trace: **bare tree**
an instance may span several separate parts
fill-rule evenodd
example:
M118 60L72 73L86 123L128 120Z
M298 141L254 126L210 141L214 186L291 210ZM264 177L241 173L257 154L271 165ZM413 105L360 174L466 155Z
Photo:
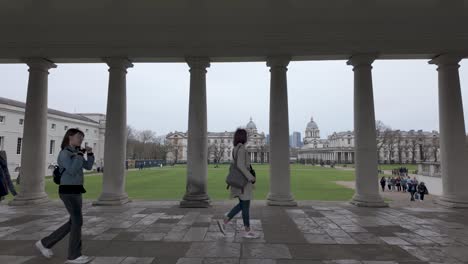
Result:
M155 142L156 136L155 132L154 132L150 130L144 130L138 133L139 141L143 143L146 143Z
M181 154L182 150L182 145L176 140L172 142L166 142L165 147L166 154L169 153L171 153L173 158L173 163L176 164L178 163L180 154Z
M377 146L377 159L380 160L380 154L386 145L391 132L391 128L390 127L385 125L382 121L378 120L376 122Z
M402 162L402 156L403 152L406 148L406 145L404 141L403 142L403 137L401 132L400 130L396 130L395 132L394 130L394 135L396 143L396 149L398 157L398 160L401 165Z
M432 149L432 142L423 141L423 143L419 146L421 146L422 156L422 161L426 162L431 155Z
M396 132L391 130L392 129L387 129L385 132L387 139L386 141L385 148L388 152L388 160L391 162L393 158L397 144L397 134Z
M414 132L415 131L410 131L409 134L409 138L407 146L408 151L410 152L412 157L411 156L412 161L410 161L414 164L416 161L415 159L418 148L419 143L420 143L418 138Z
M127 146L126 155L127 159L135 159L135 145L137 142L135 134L135 130L130 126L127 126Z
M208 147L210 153L213 155L213 159L214 163L219 164L225 153L226 145L222 143L221 144L213 143Z

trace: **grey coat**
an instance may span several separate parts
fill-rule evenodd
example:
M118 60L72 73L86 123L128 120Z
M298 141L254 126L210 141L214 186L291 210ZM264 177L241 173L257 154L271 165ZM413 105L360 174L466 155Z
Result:
M231 198L239 198L242 200L253 200L253 194L254 186L251 182L255 180L255 177L251 174L249 170L250 164L250 158L247 151L246 151L245 147L241 142L233 150L233 156L235 156L237 152L237 166L242 173L249 181L244 188L244 192L242 194L242 190L231 186L230 188L231 192Z

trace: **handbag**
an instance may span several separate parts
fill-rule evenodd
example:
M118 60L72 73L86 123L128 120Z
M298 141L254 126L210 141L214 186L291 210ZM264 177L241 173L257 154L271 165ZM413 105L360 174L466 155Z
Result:
M236 188L237 188L241 189L243 194L244 187L247 185L248 181L247 179L240 170L237 165L237 159L239 148L238 148L235 157L233 152L233 156L234 162L230 164L229 172L226 178L227 189L232 186Z

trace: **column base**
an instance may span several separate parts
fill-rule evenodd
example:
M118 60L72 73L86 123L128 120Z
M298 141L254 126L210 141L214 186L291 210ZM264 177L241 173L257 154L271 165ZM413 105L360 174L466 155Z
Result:
M41 204L49 202L49 201L48 197L46 193L41 193L36 195L30 196L24 196L20 194L14 197L15 198L11 201L9 203L10 206L21 206L34 205Z
M354 195L354 196L350 202L351 204L360 207L383 208L388 207L389 207L388 203L384 202L384 201L380 195L376 196L368 196Z
M121 195L109 194L101 194L101 195L96 202L95 200L92 204L94 206L117 206L125 204L131 202L130 198L129 200L127 193Z
M282 196L269 194L267 200L267 205L270 206L283 206L294 207L298 205L297 203L292 196L293 195Z
M468 208L468 199L462 199L444 196L442 196L435 200L436 203L445 207L452 208Z
M198 195L194 195L186 194L181 202L180 201L179 207L184 208L207 208L211 207L211 203L210 199L207 194Z

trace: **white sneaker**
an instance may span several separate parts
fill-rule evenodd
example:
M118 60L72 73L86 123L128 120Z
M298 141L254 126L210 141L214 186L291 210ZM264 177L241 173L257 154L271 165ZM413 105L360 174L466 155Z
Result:
M244 232L243 237L249 239L255 239L259 237L259 235L253 231L248 231L250 232Z
M91 257L90 257L82 255L82 256L79 257L73 260L68 260L64 263L75 264L85 264L90 262L95 258Z
M42 240L40 240L35 243L36 248L37 248L41 253L45 258L50 258L54 255L53 254L52 250L49 249L45 247L44 246L41 241Z
M223 235L226 235L225 226L224 221L222 220L217 220L217 224L220 231Z

